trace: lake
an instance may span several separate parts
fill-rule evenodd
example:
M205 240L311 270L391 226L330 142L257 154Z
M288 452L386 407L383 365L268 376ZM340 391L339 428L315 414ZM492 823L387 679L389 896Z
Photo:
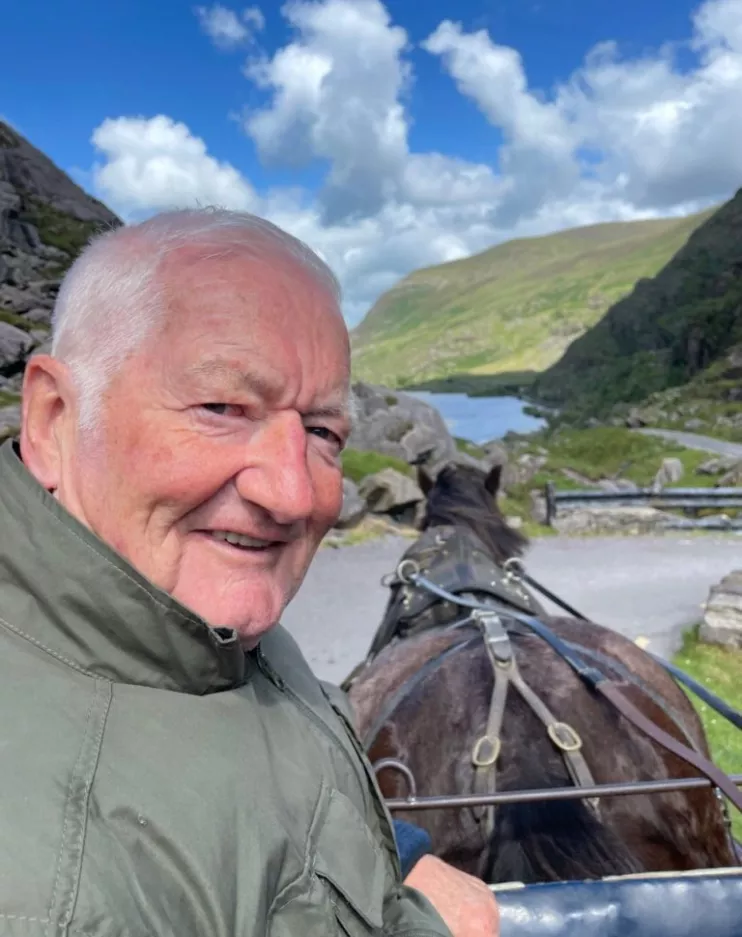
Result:
M515 397L469 397L464 394L450 393L433 393L424 391L405 392L436 407L443 417L451 434L479 444L504 436L508 431L523 433L535 431L545 425L544 421L524 413L524 402Z

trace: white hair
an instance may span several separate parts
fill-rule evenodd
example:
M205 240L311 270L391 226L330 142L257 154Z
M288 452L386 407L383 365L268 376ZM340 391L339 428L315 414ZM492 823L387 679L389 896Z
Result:
M79 397L79 426L82 431L91 430L97 422L99 401L111 379L124 362L162 320L166 309L165 286L157 274L164 259L177 249L193 245L204 248L204 254L239 252L264 255L267 251L287 255L304 267L339 305L340 287L332 271L307 245L271 223L252 214L215 208L167 211L135 225L116 228L94 237L70 268L60 288L53 313L51 354L66 363L72 372Z

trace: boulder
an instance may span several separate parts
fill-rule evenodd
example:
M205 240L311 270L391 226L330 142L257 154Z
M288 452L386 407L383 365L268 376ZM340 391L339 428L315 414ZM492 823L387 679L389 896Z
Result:
M340 515L335 525L336 528L342 530L351 528L357 525L367 513L367 504L361 496L357 487L351 479L343 478L343 501Z
M40 344L33 349L29 357L39 354L51 354L52 342L51 337L47 335L46 339Z
M717 584L711 587L704 611L704 617L699 630L699 637L702 642L736 648L742 648L742 568L731 572Z
M742 486L742 460L741 460L734 463L717 482L715 487L731 487Z
M629 413L625 420L625 425L629 428L639 428L647 426L647 422L645 417L639 409L632 409Z
M450 460L456 460L460 454L442 416L436 408L408 394L363 382L356 382L352 388L354 404L357 416L348 444L352 448L374 451L398 458L410 464L441 465Z
M611 507L605 506L586 509L582 508L567 509L562 506L553 522L554 529L561 534L576 535L591 533L614 533L637 534L652 532L662 528L672 519L670 515L654 508L641 506L627 506Z
M36 324L43 324L48 325L51 323L52 313L52 307L47 308L38 306L31 309L23 315L30 322Z
M11 405L0 408L0 440L16 435L21 423L21 409L20 405Z
M481 447L485 453L484 461L487 462L490 468L496 465L505 465L508 461L508 451L505 445L499 440L492 440Z
M418 513L417 506L425 500L423 492L414 480L392 468L388 468L362 479L358 491L372 513L387 514L402 522L413 523Z
M736 459L726 456L712 458L699 465L696 469L696 474L707 475L720 475L729 471L735 464Z
M682 479L684 472L684 468L682 462L677 458L672 457L663 459L662 463L654 478L652 485L654 490L659 490L668 485L676 483Z
M8 374L23 367L26 358L35 343L32 337L26 332L4 321L0 321L0 373Z
M24 289L5 283L0 286L0 307L5 308L17 314L25 313L31 309L43 304L43 297Z
M503 475L503 487L506 492L515 485L528 484L548 461L548 456L528 453L523 453L515 459L507 463Z
M599 489L609 493L615 493L623 491L634 491L638 490L638 486L633 482L627 479L619 478L614 479L602 479L597 482L597 486Z

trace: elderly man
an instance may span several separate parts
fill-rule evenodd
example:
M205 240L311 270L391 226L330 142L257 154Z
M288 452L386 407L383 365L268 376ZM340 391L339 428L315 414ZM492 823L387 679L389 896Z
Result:
M257 218L220 211L173 212L98 237L66 276L55 308L52 354L33 357L25 371L21 441L0 448L0 697L3 792L0 804L0 934L15 937L68 934L73 937L317 937L379 935L482 937L497 933L497 909L487 887L427 855L403 882L389 818L341 705L313 676L294 642L276 622L301 583L321 539L339 514L342 485L339 456L348 433L349 349L334 278L303 244Z

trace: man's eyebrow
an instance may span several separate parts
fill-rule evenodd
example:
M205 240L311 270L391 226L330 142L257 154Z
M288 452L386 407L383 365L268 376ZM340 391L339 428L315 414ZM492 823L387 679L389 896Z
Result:
M310 408L306 416L309 418L320 418L344 420L349 420L350 415L347 406L330 404L326 405L322 405Z
M249 388L268 398L279 395L281 387L280 381L269 374L246 369L219 358L204 360L188 369L188 374L197 378L202 377L215 377L226 378L230 386L234 388Z
M246 388L256 392L267 400L280 396L281 384L279 377L241 367L221 358L212 358L201 362L188 369L187 373L195 377L226 377L230 386L234 388ZM343 402L337 403L329 402L310 407L304 416L310 419L329 419L350 421L351 415L347 403Z

